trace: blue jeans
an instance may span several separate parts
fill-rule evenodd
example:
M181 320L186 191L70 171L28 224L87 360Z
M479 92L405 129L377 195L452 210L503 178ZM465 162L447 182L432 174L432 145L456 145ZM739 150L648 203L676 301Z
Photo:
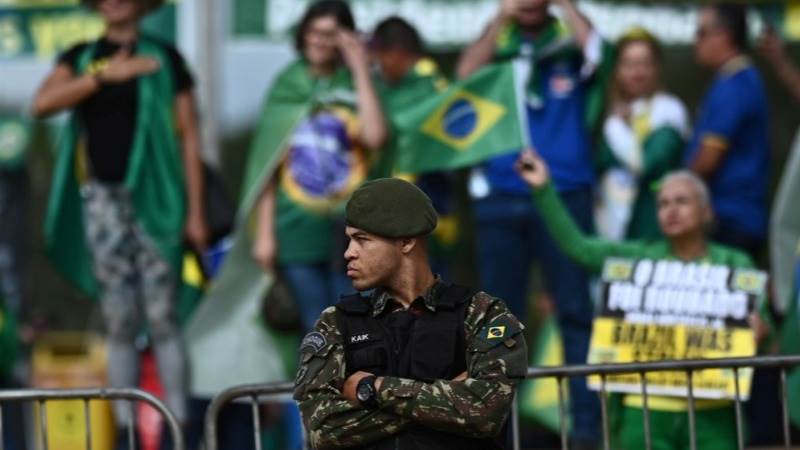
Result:
M280 266L278 270L279 274L286 283L299 308L302 325L305 331L311 330L322 312L326 307L334 305L342 294L349 294L355 292L349 279L345 274L331 268L331 264L326 262L313 264L288 264Z
M564 344L564 355L567 364L585 364L592 327L593 307L589 292L589 278L584 270L562 253L550 236L530 196L494 194L474 202L474 213L477 227L479 266L483 290L504 300L514 315L524 322L527 317L528 291L532 261L539 260L548 290L555 299L557 317ZM576 441L596 441L599 436L599 401L596 394L587 390L585 378L569 379L570 411L572 422L572 439ZM593 226L591 190L585 189L561 194L561 198L583 232L592 233Z

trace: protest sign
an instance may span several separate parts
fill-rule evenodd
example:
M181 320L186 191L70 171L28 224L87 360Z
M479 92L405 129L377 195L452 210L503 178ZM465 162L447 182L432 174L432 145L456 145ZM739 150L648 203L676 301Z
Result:
M588 359L589 363L616 363L754 356L756 344L748 319L765 290L767 274L756 270L701 263L687 263L671 260L648 260L608 259L603 268L603 301L594 323ZM734 398L736 390L733 369L710 369L693 373L694 395L699 398ZM647 373L648 393L658 395L687 396L687 372L671 371ZM620 374L606 377L606 390L613 392L641 393L641 386L639 374ZM741 398L748 398L752 375L751 369L740 369L740 387ZM589 377L589 388L600 390L600 376Z

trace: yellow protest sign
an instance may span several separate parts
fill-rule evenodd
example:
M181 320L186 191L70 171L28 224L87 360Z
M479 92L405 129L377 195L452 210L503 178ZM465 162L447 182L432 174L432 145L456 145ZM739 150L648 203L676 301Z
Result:
M749 269L737 269L726 266L665 260L660 261L613 259L606 261L603 272L603 302L594 322L588 363L616 363L754 356L756 349L754 336L748 324L748 317L765 288L767 275L762 272ZM733 369L710 369L693 373L693 389L695 397L714 399L734 398L736 389ZM687 396L687 373L672 371L647 374L648 392L655 395ZM612 375L606 378L606 389L611 392L641 393L641 384L639 374ZM747 399L753 371L743 369L739 371L741 397ZM589 377L589 388L599 390L601 381L599 376Z

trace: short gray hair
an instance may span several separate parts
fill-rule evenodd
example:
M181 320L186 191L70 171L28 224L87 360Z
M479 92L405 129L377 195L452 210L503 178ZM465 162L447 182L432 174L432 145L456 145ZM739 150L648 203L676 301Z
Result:
M705 182L697 175L693 172L685 169L667 173L662 179L660 184L662 187L668 183L675 181L684 181L689 183L693 188L702 206L711 207L710 196L709 190Z

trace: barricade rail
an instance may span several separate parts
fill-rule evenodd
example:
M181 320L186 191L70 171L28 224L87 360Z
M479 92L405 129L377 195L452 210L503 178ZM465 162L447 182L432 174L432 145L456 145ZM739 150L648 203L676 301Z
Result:
M694 372L709 369L733 369L735 380L735 397L733 401L735 408L737 446L739 450L744 448L743 421L739 388L739 370L745 368L780 368L781 410L784 445L786 450L791 448L790 424L788 407L787 370L800 365L800 355L786 356L765 356L741 358L705 359L649 362L645 363L600 364L548 367L533 367L528 369L527 379L555 378L557 382L560 426L560 437L562 450L569 449L566 415L566 397L564 391L564 380L573 377L596 375L601 377L600 397L603 449L610 450L606 380L607 376L617 374L639 374L642 381L640 394L643 401L643 421L646 450L651 450L651 432L648 402L648 389L645 374L650 372L677 371L685 372L687 376L689 439L691 450L697 450L695 422L695 397L692 385ZM274 383L237 386L224 391L214 398L206 413L205 422L205 450L218 450L217 419L223 407L230 402L248 398L252 404L255 448L261 450L259 403L289 401L293 387L292 383ZM511 414L514 450L520 449L517 407Z
M0 450L2 450L4 445L2 422L2 404L12 402L34 402L38 404L39 422L39 430L38 430L40 449L44 450L48 449L47 415L46 402L52 400L83 400L83 406L85 421L85 450L92 450L91 417L89 404L90 400L127 400L131 402L140 401L148 404L159 412L172 436L173 450L185 450L185 445L180 426L176 418L158 398L146 392L132 388L91 388L89 389L32 389L4 390L0 391ZM129 448L135 448L135 428L133 422L133 414L129 414L129 422L127 423Z
M241 399L249 398L253 415L253 424L255 447L258 450L262 449L260 437L261 433L261 416L259 403L265 403L285 401L291 401L291 394L295 385L291 383L273 383L271 384L255 384L236 386L226 390L214 397L206 412L204 429L205 433L206 450L218 450L218 444L217 419L223 407L229 403Z
M645 374L650 372L679 371L685 372L687 376L688 404L687 412L689 425L689 441L691 450L697 450L695 420L695 399L692 380L694 372L707 369L732 369L734 373L735 395L734 399L736 419L737 447L740 450L744 448L741 400L739 389L739 370L743 368L780 368L780 381L783 437L785 449L790 450L791 442L786 375L788 369L800 365L800 354L790 356L768 356L737 358L705 359L670 361L660 361L644 363L602 364L550 367L534 367L528 369L527 378L555 378L558 386L559 420L561 425L560 432L562 449L568 449L568 439L566 427L566 412L563 383L564 379L579 376L599 375L601 379L600 399L602 422L603 446L605 450L610 450L607 405L606 376L616 374L640 374L644 432L646 450L651 450L651 433L648 400L649 396ZM515 444L515 449L519 449L518 440Z
M767 356L744 358L706 359L617 364L601 364L549 367L533 367L528 369L527 379L555 379L558 387L558 404L560 428L561 449L568 449L566 398L563 381L572 377L599 376L601 380L599 396L601 412L603 449L610 450L606 380L608 376L618 374L636 374L640 375L645 446L646 450L651 450L651 428L648 401L649 395L646 374L651 372L676 371L685 372L687 377L687 409L690 449L697 450L695 397L692 385L693 373L707 369L729 369L733 371L736 389L734 399L737 448L744 449L742 403L739 388L739 371L745 368L779 368L782 426L784 445L787 450L791 448L791 432L788 407L787 370L800 365L800 355L787 356ZM184 450L184 441L179 424L173 415L161 401L149 393L134 388L98 388L94 389L29 389L0 391L0 450L3 446L3 429L2 424L3 404L11 402L34 402L38 403L40 449L48 449L47 416L46 402L50 400L83 400L86 431L85 449L92 449L90 400L122 400L145 402L157 410L164 418L172 437L175 450ZM255 448L261 450L261 413L258 404L291 401L292 383L274 383L237 386L223 391L212 400L205 417L205 450L217 450L217 420L223 407L231 402L249 399L252 411ZM513 408L511 419L514 450L520 449L517 408ZM132 413L127 424L129 446L136 448Z

